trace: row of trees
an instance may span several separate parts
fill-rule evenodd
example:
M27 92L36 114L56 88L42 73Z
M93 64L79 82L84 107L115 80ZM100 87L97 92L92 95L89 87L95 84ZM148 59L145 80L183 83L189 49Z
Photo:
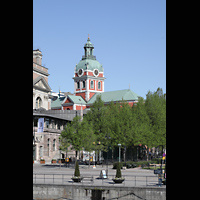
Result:
M99 96L91 108L81 121L79 116L74 118L72 122L67 124L67 125L61 134L61 147L64 151L71 144L76 151L80 151L84 148L87 151L100 150L107 151L109 146L113 150L120 142L122 148L136 146L140 144L145 145L149 148L156 147L160 145L166 146L166 97L161 88L158 88L156 92L148 92L146 96L146 100L139 98L139 101L131 107L127 102L123 101L119 103L110 102L106 107Z

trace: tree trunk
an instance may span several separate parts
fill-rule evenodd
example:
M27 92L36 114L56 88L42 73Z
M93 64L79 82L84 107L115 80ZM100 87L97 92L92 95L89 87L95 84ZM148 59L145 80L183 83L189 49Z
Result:
M147 151L146 149L147 155L147 162L149 159L149 148L147 146Z
M113 162L114 152L112 148L112 164Z

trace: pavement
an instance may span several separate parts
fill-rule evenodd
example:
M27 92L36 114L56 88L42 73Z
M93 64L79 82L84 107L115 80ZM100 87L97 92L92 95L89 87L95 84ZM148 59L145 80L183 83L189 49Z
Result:
M111 179L115 177L116 169L112 169L113 165L96 165L96 168L93 168L93 165L79 165L80 172L81 176L86 177L93 177L93 182L86 178L80 183L74 183L71 179L74 173L74 165L69 165L68 167L64 164L47 164L33 163L33 183L49 184L53 184L78 185L76 184L99 186L114 186L112 185L123 187L159 187L158 182L158 175L152 170L137 168L123 169L121 170L122 176L126 180L121 184L115 184ZM108 171L107 175L107 179L99 179L101 170ZM166 188L166 185L162 185L161 188Z

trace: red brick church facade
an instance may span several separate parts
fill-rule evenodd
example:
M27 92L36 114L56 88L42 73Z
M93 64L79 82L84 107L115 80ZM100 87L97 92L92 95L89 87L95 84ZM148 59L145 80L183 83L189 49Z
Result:
M140 96L130 90L123 90L107 92L104 92L104 81L105 79L103 66L96 60L96 56L93 55L94 46L90 41L89 36L87 42L84 46L84 54L81 59L79 63L75 66L74 75L73 80L74 78L74 95L68 95L65 97L60 97L56 100L52 102L51 107L52 110L79 110L89 108L96 99L97 95L101 95L102 100L107 104L111 101L117 102L122 101L122 98L127 101L131 105L137 101Z

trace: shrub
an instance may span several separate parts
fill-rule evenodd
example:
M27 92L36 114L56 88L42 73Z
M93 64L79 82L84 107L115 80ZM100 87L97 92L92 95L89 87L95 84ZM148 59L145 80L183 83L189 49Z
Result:
M121 169L122 169L124 162L120 162L121 163L118 162L115 163L113 163L113 169L117 169L117 167L118 163L119 163Z
M118 161L117 167L116 174L115 178L121 178L121 167L119 166L121 166L119 162Z
M75 166L74 178L75 177L80 177L80 173L78 161L76 161Z

